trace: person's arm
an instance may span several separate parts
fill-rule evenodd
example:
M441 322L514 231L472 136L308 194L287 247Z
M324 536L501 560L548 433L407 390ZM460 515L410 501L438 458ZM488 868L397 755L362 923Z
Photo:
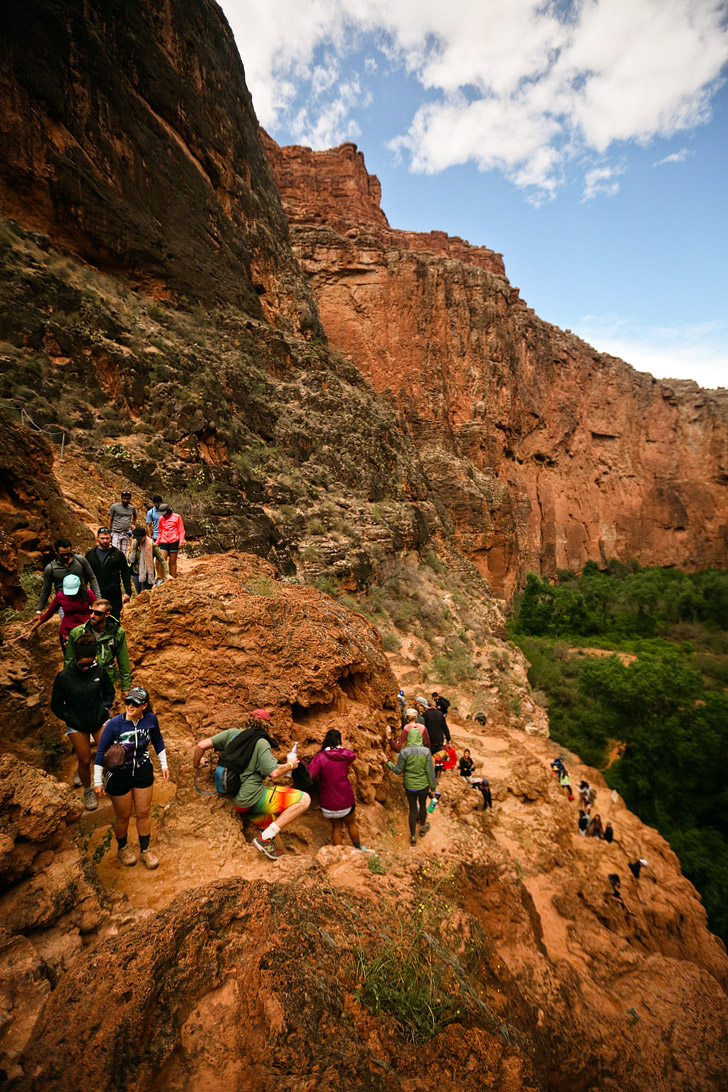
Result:
M121 563L120 567L121 573L121 577L125 593L122 601L128 601L131 596L131 580L130 569L126 559L122 552L121 559Z
M423 745L429 749L430 749L430 738L429 733L426 727L424 727L422 733Z
M36 610L36 614L41 614L45 608L52 588L52 563L50 563L43 569L43 581L39 599Z
M93 785L95 793L100 796L105 795L103 784L104 759L107 749L113 741L114 735L114 731L112 725L112 721L107 721L103 728L97 749L94 761L93 780Z
M427 761L427 771L431 790L435 792L437 784L435 770L432 755L429 753Z
M74 651L76 642L80 633L83 629L83 626L76 627L69 635L64 655L64 668L74 662Z
M157 718L154 715L154 723L150 730L150 739L159 760L162 773L162 780L169 780L169 772L165 746Z
M115 688L110 678L108 673L105 669L101 669L101 697L102 705L106 711L107 718L115 698Z
M198 768L202 765L207 766L210 759L204 759L205 753L214 746L211 738L207 737L199 741L196 745L193 754L193 764L194 768Z
M404 765L403 754L399 752L398 759L396 765L387 759L386 763L387 767L394 773L399 775L404 772Z
M25 633L25 637L28 638L55 613L60 609L60 596L56 594L48 607L42 614L36 615L35 619L29 625Z
M95 574L87 558L80 554L78 558L80 562L87 583L91 588L98 599L102 597L99 585Z
M116 648L116 659L119 670L121 685L125 696L132 687L132 678L126 636L125 632L121 629L121 637Z
M448 743L451 742L451 738L450 733L445 716L441 713L444 736Z
M57 718L65 723L67 715L67 706L66 697L64 692L65 688L62 678L62 671L56 675L53 686L50 706L51 710Z
M181 516L178 515L179 527L179 545L182 546L185 542L185 530L183 522Z

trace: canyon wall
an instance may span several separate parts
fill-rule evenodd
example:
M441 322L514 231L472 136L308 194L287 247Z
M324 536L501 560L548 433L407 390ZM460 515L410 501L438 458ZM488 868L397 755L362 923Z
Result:
M353 360L379 391L393 396L402 411L435 492L443 499L455 523L454 541L500 594L510 594L530 568L554 576L558 567L579 570L590 557L602 565L610 558L693 568L724 566L728 560L728 390L707 391L688 381L656 380L536 317L506 279L501 256L439 233L421 234L391 230L379 207L380 188L352 143L322 153L296 147L279 148L266 136L266 145L289 220L294 250L310 278L329 343Z

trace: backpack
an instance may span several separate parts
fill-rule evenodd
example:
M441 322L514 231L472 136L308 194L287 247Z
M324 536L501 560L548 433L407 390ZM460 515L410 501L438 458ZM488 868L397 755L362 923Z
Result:
M241 776L250 764L256 744L261 739L266 739L271 744L271 738L259 728L251 728L240 731L226 746L218 757L217 766L214 773L214 779L217 790L221 795L234 796L239 792L241 781Z

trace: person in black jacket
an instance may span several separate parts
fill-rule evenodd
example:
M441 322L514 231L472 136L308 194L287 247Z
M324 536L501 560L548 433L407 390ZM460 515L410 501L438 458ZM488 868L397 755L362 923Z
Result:
M422 716L430 738L430 749L433 755L443 750L444 739L450 742L450 732L445 718L440 710L429 705L428 707L423 709Z
M55 677L50 708L56 716L67 724L67 732L78 761L78 777L84 790L84 803L87 810L95 810L98 806L90 776L91 748L91 735L96 739L108 718L115 694L114 686L107 671L98 665L96 658L96 643L92 634L80 636L74 648L74 659Z
M128 602L131 596L131 574L126 558L122 551L111 545L111 531L105 527L100 527L97 536L98 544L86 554L86 558L97 579L101 592L100 598L109 599L112 617L120 618L123 605ZM124 593L122 596L121 585L123 585Z

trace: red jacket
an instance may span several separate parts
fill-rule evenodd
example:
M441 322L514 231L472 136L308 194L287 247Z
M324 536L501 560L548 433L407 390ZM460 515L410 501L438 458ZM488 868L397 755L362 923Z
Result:
M340 747L318 752L308 764L309 775L313 778L319 777L320 795L320 806L331 811L339 811L353 806L355 802L354 792L348 778L348 768L356 760L356 752Z
M87 622L90 616L89 607L97 598L91 588L81 589L75 596L68 596L61 591L57 592L47 609L41 616L39 620L42 624L62 607L63 611L59 634L63 638L67 637L72 629Z
M158 532L157 545L161 547L166 543L174 542L178 541L181 546L185 541L185 531L182 519L177 512L173 512L169 515L160 517L158 525Z

